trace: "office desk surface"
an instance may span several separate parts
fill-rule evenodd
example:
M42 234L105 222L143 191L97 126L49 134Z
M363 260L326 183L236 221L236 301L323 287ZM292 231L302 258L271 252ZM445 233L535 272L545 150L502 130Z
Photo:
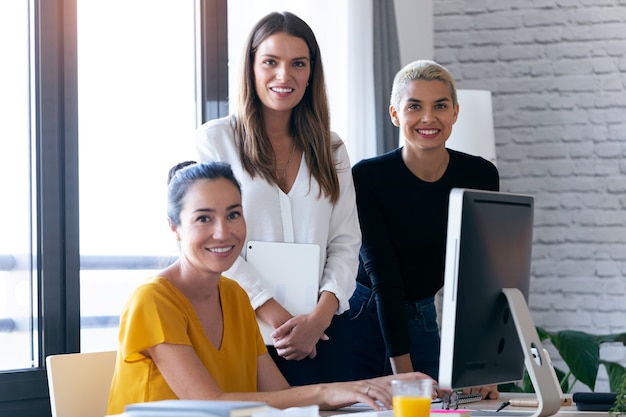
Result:
M600 412L578 411L575 405L563 406L558 413L553 416L559 417L590 417L609 416L608 412ZM466 408L470 409L495 410L507 399L505 398L501 398L497 400L485 400L472 404L468 404ZM510 411L531 411L534 409L527 407L517 407L509 406L504 409Z
M463 408L481 410L496 410L505 400L513 398L532 398L533 394L517 394L501 393L499 399L495 400L485 400L464 405ZM609 412L600 412L578 411L575 405L562 407L558 413L553 416L558 417L592 417L609 416ZM347 417L352 412L344 412L337 410L335 411L325 411L320 413L321 417L326 417L341 414ZM534 410L529 407L517 407L509 406L504 409L510 411L526 411L530 412Z

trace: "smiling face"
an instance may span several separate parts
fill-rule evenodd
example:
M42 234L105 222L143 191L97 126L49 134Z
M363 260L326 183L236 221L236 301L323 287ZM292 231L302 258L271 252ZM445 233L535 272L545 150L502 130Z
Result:
M445 148L445 143L451 133L453 124L456 122L459 108L454 106L449 88L444 82L436 80L429 81L423 80L416 80L409 83L400 98L398 109L390 105L390 115L393 123L400 128L400 133L403 137L406 145L425 151Z
M229 180L222 178L212 180L202 179L190 185L183 200L179 226L172 225L172 230L176 232L180 242L181 258L193 268L204 273L218 277L231 266L240 254L245 240L246 228L241 201L241 194L235 185Z
M255 55L254 66L255 89L265 111L270 110L281 112L290 112L302 99L306 91L307 84L311 73L311 67L309 50L306 43L303 39L281 32L269 36L260 44Z

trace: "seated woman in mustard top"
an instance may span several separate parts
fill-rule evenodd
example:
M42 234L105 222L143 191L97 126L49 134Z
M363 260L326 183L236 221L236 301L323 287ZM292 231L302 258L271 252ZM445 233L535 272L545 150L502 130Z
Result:
M241 189L228 164L212 162L203 164L183 163L173 169L168 190L168 220L180 247L180 255L177 261L136 289L127 303L121 316L117 361L109 397L108 414L121 414L127 404L168 399L242 400L265 402L272 407L281 408L318 404L322 409L335 409L361 401L379 410L378 402L391 409L390 379L416 379L430 377L417 372L358 381L290 387L267 352L258 328L253 310L246 292L234 281L221 276L239 256L245 241L246 229L241 202Z

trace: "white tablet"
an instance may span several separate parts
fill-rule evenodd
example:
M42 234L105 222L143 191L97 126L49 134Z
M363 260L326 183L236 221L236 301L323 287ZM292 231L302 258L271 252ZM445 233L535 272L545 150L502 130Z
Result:
M308 244L276 242L248 241L247 246L246 261L255 268L264 286L272 292L274 299L294 315L310 313L317 303L319 286L321 276L320 265L320 247L315 244ZM263 321L257 320L266 345L274 345L271 336L273 328Z

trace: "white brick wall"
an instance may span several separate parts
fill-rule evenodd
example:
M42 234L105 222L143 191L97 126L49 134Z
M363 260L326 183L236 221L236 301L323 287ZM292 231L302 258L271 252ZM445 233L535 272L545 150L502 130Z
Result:
M454 74L460 89L486 89L492 91L497 148L497 157L503 191L527 193L535 196L536 209L530 305L535 323L550 330L574 329L600 334L626 331L626 0L434 0L435 60L446 66ZM600 356L626 365L626 349L621 346L606 346ZM605 375L602 371L596 390L608 389Z

